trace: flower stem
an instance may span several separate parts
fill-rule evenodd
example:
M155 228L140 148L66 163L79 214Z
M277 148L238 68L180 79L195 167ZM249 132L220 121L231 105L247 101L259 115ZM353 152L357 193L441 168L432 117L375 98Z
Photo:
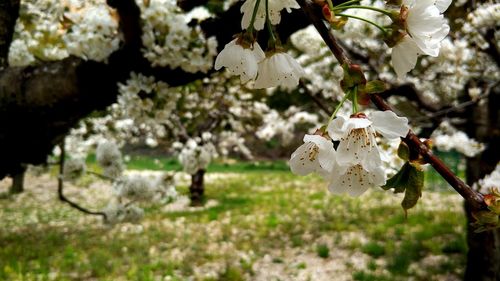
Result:
M260 3L261 0L256 0L256 1L252 15L252 16L249 27L248 26L247 33L252 33L254 29L254 24L256 17L256 16Z
M337 16L351 18L363 21L367 23L371 24L379 29L385 34L388 31L383 27L381 26L376 23L366 19L359 17L351 15L338 13L335 15Z
M362 0L351 0L340 4L336 6L335 5L335 9L337 7L349 6L347 5L353 4L357 2L359 2Z
M327 0L329 7L331 10L334 8L332 0Z
M265 0L266 18L266 26L268 30L270 36L268 44L268 48L269 47L275 48L276 42L277 41L275 36L273 30L270 19L269 18L269 0ZM258 1L260 0L256 0Z
M345 101L349 98L352 92L349 91L348 93L345 93L344 97L342 99L335 109L331 116L330 116L329 120L327 124L327 128L329 125L335 117L338 112L342 106Z
M356 114L358 111L358 103L357 86L355 86L352 92L352 96L353 110L353 114Z
M352 6L348 6L334 7L333 11L337 10L356 9L365 9L375 11L386 15L392 18L393 15L392 14L390 11L374 7L358 5L350 5Z

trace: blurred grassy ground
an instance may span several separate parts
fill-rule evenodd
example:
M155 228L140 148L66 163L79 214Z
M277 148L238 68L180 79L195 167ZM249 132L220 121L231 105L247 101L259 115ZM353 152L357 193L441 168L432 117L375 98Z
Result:
M220 171L228 172L208 181L206 190L207 199L217 203L206 209L168 211L165 206L155 205L147 207L143 225L120 225L108 230L95 218L86 216L58 202L55 197L42 198L46 194L55 194L55 186L46 184L37 176L29 180L26 193L14 199L0 200L0 280L264 280L409 280L455 280L462 274L466 249L464 228L465 224L460 200L456 194L445 192L426 192L416 208L411 210L407 220L400 206L401 196L375 190L357 198L327 194L325 183L315 176L297 177L289 173L285 162L255 164L239 163L230 165L217 163L209 168L209 172ZM106 199L101 189L110 187L100 181L86 188L72 187L67 190L75 199L93 206L102 206ZM157 164L146 158L135 158L127 164L129 168L153 169ZM177 164L168 159L160 159L164 169L178 169ZM179 189L181 194L187 194L187 181ZM87 197L79 197L81 193L89 193Z

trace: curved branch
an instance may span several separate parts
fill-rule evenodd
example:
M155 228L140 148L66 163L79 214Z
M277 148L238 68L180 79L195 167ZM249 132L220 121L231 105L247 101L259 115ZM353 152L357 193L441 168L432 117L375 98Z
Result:
M402 139L411 149L423 156L427 163L431 164L434 169L468 202L474 209L484 209L486 206L482 194L474 190L455 175L446 165L441 159L434 155L432 151L424 144L420 140L414 133L410 130L407 136ZM312 5L308 0L296 0L299 4L311 22L316 28L323 39L339 62L340 64L351 63L341 46L337 43L336 39L323 22L321 14ZM382 97L376 94L371 94L371 99L378 109L383 110L392 110L390 106L386 103Z
M58 195L60 200L67 203L68 204L72 207L86 214L93 215L102 216L106 221L107 217L104 212L97 212L91 211L81 206L65 197L63 190L64 186L63 174L64 174L65 149L65 143L64 139L60 145L60 147L61 151L59 165L58 188Z

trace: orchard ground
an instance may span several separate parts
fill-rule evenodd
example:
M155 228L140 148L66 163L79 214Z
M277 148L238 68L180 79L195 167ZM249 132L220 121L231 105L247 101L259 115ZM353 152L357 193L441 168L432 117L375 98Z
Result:
M402 196L373 189L359 198L330 195L326 189L326 184L314 176L298 177L290 173L284 162L216 164L209 168L206 187L207 202L204 208L189 208L187 197L188 176L181 176L179 191L181 198L172 204L147 206L144 220L139 225L123 224L111 228L102 224L99 217L85 215L58 201L55 172L27 175L25 193L0 200L0 280L451 280L460 280L465 264L465 221L460 197L454 192L425 192L415 209L410 210L406 220L400 205ZM111 192L111 184L86 175L74 184L67 184L65 191L69 198L93 209L103 208ZM157 169L159 164L164 168L175 168L175 163L167 160L153 161L146 158L137 158L129 163L128 168L145 169ZM0 192L6 191L11 181L0 181ZM148 170L134 171L153 175L158 172Z

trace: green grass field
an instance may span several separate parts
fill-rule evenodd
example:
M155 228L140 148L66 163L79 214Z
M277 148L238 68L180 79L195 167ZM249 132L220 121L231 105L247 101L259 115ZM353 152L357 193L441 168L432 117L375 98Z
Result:
M207 208L196 210L187 209L168 211L165 206L155 205L147 207L145 218L141 225L123 224L110 229L102 225L98 218L86 216L56 200L54 184L39 177L31 177L27 183L27 192L17 197L0 201L0 280L409 280L456 280L447 278L459 277L463 271L466 250L464 229L465 223L458 195L444 192L426 192L415 209L410 210L407 220L399 204L402 198L391 193L374 190L358 198L330 195L325 185L317 176L297 177L288 172L285 163L277 163L246 166L242 163L230 169L232 173L223 173L211 178L209 173L206 189L207 201L216 203ZM74 199L96 208L103 205L105 200L102 189L111 188L102 182L95 182L86 188L71 186L67 192ZM150 168L151 162L132 161L137 168ZM181 194L186 194L188 185L185 181L179 189ZM210 167L209 171L223 170L224 165Z

